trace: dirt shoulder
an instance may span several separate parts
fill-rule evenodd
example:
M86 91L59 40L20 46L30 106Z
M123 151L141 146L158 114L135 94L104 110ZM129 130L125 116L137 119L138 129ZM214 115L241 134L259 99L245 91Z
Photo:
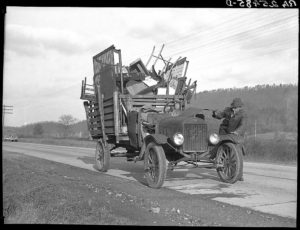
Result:
M166 189L152 189L142 184L67 165L11 152L3 151L3 207L4 223L36 223L59 224L89 224L112 225L154 225L189 226L257 226L296 227L295 220L262 213L209 200L200 195L192 196Z

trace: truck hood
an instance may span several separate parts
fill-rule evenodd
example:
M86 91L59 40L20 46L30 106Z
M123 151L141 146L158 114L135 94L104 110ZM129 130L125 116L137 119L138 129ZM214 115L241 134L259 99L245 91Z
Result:
M160 120L158 126L158 130L160 134L163 134L169 137L173 136L174 134L178 132L183 133L183 130L184 124L206 124L206 123L203 119L195 117L191 114L187 115L188 114L181 114L181 115L174 117L168 117Z
M203 109L194 107L189 107L191 108L188 108L182 112L180 116L190 117L194 117L198 114L202 114L207 113L207 111Z

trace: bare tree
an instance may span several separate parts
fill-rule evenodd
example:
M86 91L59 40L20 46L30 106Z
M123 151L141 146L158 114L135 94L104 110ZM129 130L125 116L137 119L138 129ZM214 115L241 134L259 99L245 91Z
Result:
M64 137L66 137L70 135L71 133L71 125L75 124L78 120L71 115L67 114L69 115L61 115L59 119L59 123L62 124L64 132Z

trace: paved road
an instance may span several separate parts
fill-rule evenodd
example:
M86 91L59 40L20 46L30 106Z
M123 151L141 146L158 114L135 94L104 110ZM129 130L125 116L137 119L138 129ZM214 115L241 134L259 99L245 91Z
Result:
M168 172L166 181L162 187L175 190L183 193L190 194L201 194L209 199L252 209L258 211L296 219L297 191L297 167L271 164L267 164L244 162L244 177L245 181L232 184L222 183L219 179L215 169L210 169L200 168L194 169L179 169ZM48 145L17 142L19 143L3 143L3 149L9 151L18 152L37 157L67 164L95 171L94 164L94 149L62 146ZM106 174L119 177L130 180L134 180L139 182L145 184L145 180L143 177L143 163L139 162L135 163L126 161L126 158L120 157L112 157L110 169Z

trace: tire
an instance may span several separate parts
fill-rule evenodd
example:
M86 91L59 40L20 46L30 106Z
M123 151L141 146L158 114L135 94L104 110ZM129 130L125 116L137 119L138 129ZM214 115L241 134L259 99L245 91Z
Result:
M222 181L228 183L234 183L239 180L242 176L243 170L243 159L242 152L232 143L230 143L226 142L228 143L224 143L218 148L217 155L217 164L222 165L223 165L223 167L219 167L217 168L217 172L221 180Z
M162 147L163 146L158 145L153 142L150 142L147 146L145 153L144 160L145 177L149 187L158 189L162 186L166 177L167 170L167 166L165 153Z
M102 140L101 140L97 142L95 154L95 164L97 169L102 172L106 172L109 168L110 160L110 152L104 145Z

